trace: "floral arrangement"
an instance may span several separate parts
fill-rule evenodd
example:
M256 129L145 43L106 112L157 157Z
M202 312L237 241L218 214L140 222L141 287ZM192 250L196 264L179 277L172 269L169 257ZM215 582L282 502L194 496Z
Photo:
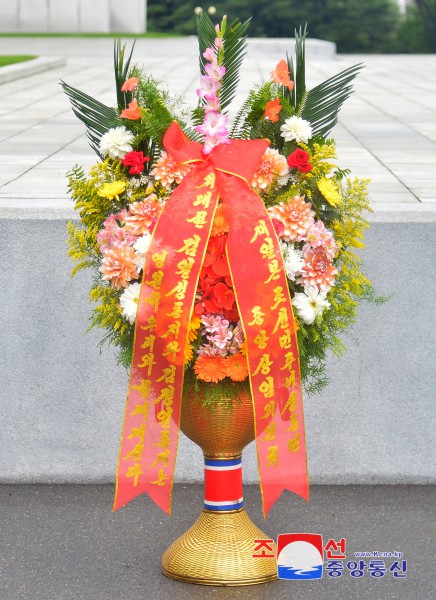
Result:
M179 99L170 97L163 87L131 63L132 53L126 60L125 51L118 43L115 50L115 73L118 105L113 109L63 83L77 116L86 124L91 144L101 159L87 177L79 166L69 174L69 188L81 221L68 224L70 255L77 264L73 272L90 267L95 275L90 297L95 304L90 323L107 331L103 339L117 346L119 362L127 367L131 364L135 321L145 260L155 225L171 193L193 167L178 162L163 148L163 135L175 120L191 140L202 141L204 155L232 139L266 139L270 141L250 185L263 201L279 239L296 321L302 378L309 393L318 391L326 384L325 359L328 350L339 354L345 349L339 336L353 324L360 299L377 300L370 282L361 271L355 250L363 247L363 231L369 226L363 215L370 208L366 191L367 180L351 179L349 171L337 167L334 140L328 138L342 104L351 92L351 84L361 65L346 70L311 90L306 90L304 44L307 30L296 32L295 60L280 60L268 81L253 88L230 126L227 111L234 96L244 52L248 23L223 21L215 27L204 13L199 19L200 65L201 73L196 109L186 110ZM231 392L249 381L244 337L226 254L226 240L230 228L220 204L214 218L211 234L198 283L185 354L185 375L202 393L205 403L212 402L216 389L223 385Z

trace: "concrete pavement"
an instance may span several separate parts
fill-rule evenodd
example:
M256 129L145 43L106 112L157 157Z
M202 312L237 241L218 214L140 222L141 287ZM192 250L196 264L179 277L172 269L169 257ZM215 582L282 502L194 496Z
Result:
M342 55L334 57L326 49L325 58L316 53L308 60L308 83L310 87L350 65L362 61L366 66L356 82L356 92L347 102L342 110L340 123L333 132L337 140L341 168L351 168L355 175L371 177L371 197L378 212L390 211L433 212L436 206L436 182L434 178L436 163L436 109L433 102L436 89L436 56L364 56ZM114 103L111 39L45 38L0 38L0 53L24 52L47 56L61 56L66 58L66 66L1 85L0 105L0 203L4 209L37 207L70 211L66 192L65 173L77 162L88 168L96 159L83 134L84 128L72 113L69 103L58 83L61 78L110 105ZM134 59L158 79L166 81L171 92L185 95L188 104L194 102L198 76L196 39L188 38L138 39ZM266 78L284 52L281 44L264 46L253 40L245 62L235 108L239 106L252 84Z
M202 502L202 486L179 485L175 488L171 520L145 496L140 497L116 513L111 513L113 486L57 486L23 485L19 486L0 486L0 596L2 600L232 600L332 600L429 600L436 596L436 587L433 576L435 487L429 486L312 486L310 503L288 493L283 494L264 523L261 514L260 494L256 486L245 486L246 508L254 522L274 539L280 533L302 532L321 533L325 544L329 538L346 540L346 558L342 575L336 579L326 575L318 581L291 582L283 580L261 585L236 588L206 587L180 583L165 578L160 572L160 562L163 551L197 519ZM407 565L406 578L395 578L389 570L381 577L372 577L366 569L362 578L352 578L345 563L356 560L354 552L403 552ZM388 570L395 559L385 558L385 565Z

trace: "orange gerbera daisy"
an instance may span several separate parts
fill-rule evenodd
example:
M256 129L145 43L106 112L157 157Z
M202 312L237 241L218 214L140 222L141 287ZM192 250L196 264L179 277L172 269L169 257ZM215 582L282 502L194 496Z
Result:
M212 382L217 383L226 377L226 362L224 358L220 356L216 356L200 355L197 359L194 366L194 370L198 378L207 382Z
M135 235L140 236L152 231L157 219L162 211L163 205L162 201L154 194L152 194L143 200L132 203L128 208L129 213L126 218L125 229Z
M121 118L123 118L131 120L137 120L141 119L141 114L138 107L138 103L137 100L132 100L134 101L130 102L128 108L123 110L120 115Z
M214 220L212 225L211 236L212 237L223 235L229 232L229 225L227 221L224 216L223 204L219 204L215 213Z
M110 284L117 289L121 289L126 287L129 281L138 277L138 270L135 261L135 255L132 247L123 247L114 247L104 252L100 270L103 274L103 279L110 281Z
M225 362L226 364L226 375L231 379L238 382L242 381L246 379L248 375L248 368L247 359L239 353L237 353L232 356L228 357Z
M269 120L273 123L277 122L279 118L278 115L282 109L282 105L280 104L280 100L281 99L277 98L268 102L267 102L264 113L264 117Z
M289 90L292 90L294 86L294 82L290 79L290 75L287 63L283 58L277 65L275 69L271 73L271 78L274 83L283 85L284 87L288 87Z

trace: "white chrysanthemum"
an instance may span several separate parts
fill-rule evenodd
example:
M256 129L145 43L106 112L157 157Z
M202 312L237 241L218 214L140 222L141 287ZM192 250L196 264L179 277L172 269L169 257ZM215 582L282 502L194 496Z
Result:
M294 140L298 143L307 143L312 136L312 129L310 123L300 117L293 116L286 120L280 128L281 132L281 136L288 142Z
M152 235L150 233L146 233L138 238L133 246L135 253L135 263L139 269L143 269L145 265L146 257L149 247Z
M125 155L127 153L133 150L131 143L135 137L134 134L123 126L119 126L108 130L101 138L99 146L101 152L104 157L108 156L113 159L122 159Z
M127 286L120 297L120 304L122 309L122 313L125 318L132 324L135 322L140 293L141 285L138 283L134 283Z
M295 293L292 303L296 309L299 317L307 324L313 323L317 316L321 315L325 309L329 308L330 304L326 299L326 292L319 292L317 288L313 286L304 287L304 293Z
M289 280L294 281L297 275L299 275L304 263L302 256L302 252L294 248L293 244L288 244L280 240L280 246L281 246L284 263L286 274Z

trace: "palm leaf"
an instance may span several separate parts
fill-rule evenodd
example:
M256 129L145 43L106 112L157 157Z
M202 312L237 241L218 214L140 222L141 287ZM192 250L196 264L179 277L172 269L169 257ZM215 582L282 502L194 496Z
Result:
M221 111L227 108L235 97L237 86L239 82L239 74L242 63L246 53L246 47L247 31L250 23L250 19L242 23L236 18L227 26L223 38L223 59L222 66L226 67L226 72L222 80L222 86L220 92L220 101ZM214 41L216 36L214 25L207 13L203 12L198 18L197 23L200 57L199 58L201 75L205 74L205 66L206 62L202 55L207 48L214 45Z
M87 136L94 151L101 157L99 150L99 144L102 136L111 128L119 125L118 116L117 111L112 107L107 106L61 80L61 84L64 91L70 100L74 114L83 122L87 129Z
M344 102L353 93L353 81L364 65L360 63L349 68L335 75L307 92L300 106L298 107L297 114L304 119L310 122L312 128L313 136L319 135L326 138L338 120L338 114Z

